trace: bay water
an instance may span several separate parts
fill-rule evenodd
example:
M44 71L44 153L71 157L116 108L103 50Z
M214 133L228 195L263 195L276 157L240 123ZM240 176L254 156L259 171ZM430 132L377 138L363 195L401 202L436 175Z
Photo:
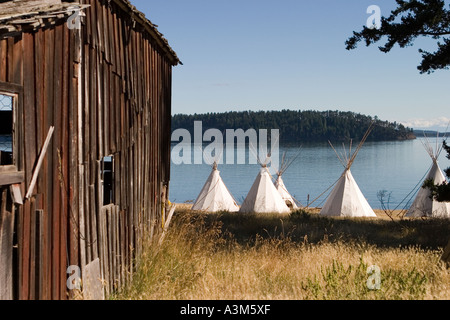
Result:
M361 190L371 206L378 210L382 207L378 193L384 189L390 197L384 199L386 205L391 209L400 209L409 208L414 198L432 164L432 160L423 146L424 138L419 138L415 140L379 142L366 142L359 152L351 169L353 175ZM328 143L305 143L300 146L280 146L279 157L286 153L286 159L296 159L283 175L283 179L289 192L302 204L314 207L322 207L333 186L344 172L344 167L338 159L335 152ZM189 203L195 201L211 171L211 166L206 163L200 164L183 164L177 165L171 162L170 201L177 203ZM250 164L244 164L219 164L219 170L226 185L238 203L242 204L245 198L261 168L259 164ZM439 158L439 163L442 170L450 167L450 161L446 157L446 152L442 151ZM442 145L442 138L427 138L434 149ZM335 149L340 154L344 152L344 145L335 144ZM248 159L251 151L247 146L245 150ZM345 149L348 154L350 145L346 144ZM358 146L354 143L352 152Z

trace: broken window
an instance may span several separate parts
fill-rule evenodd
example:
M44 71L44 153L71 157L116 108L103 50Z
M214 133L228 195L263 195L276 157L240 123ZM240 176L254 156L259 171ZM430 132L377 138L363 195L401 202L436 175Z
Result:
M13 96L7 95L0 92L0 165L13 165L13 111L14 100Z
M103 159L101 162L101 176L103 188L103 206L111 204L115 202L114 195L114 156L103 157Z

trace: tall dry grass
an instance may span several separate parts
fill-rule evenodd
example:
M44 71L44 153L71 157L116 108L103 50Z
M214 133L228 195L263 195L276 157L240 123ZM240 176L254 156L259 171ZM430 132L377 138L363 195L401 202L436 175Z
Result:
M320 218L303 212L283 217L275 215L239 215L226 213L210 215L182 211L177 213L165 240L160 247L150 242L141 260L130 287L116 295L114 299L163 300L238 300L373 299L450 299L450 274L440 260L442 249L436 235L436 229L449 231L449 223L445 221L423 221L407 222L403 225L386 221ZM369 290L367 283L370 276L366 269L376 264L381 270L381 285L379 290ZM417 244L409 244L411 235L419 237ZM429 229L435 233L425 235L419 231Z

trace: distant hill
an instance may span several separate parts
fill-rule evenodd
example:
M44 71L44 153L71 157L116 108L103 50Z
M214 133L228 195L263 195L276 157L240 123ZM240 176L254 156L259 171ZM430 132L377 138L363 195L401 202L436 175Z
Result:
M450 136L450 132L439 132L431 130L414 130L414 135L417 137L422 137L426 136L431 138L432 137L437 137L435 136L444 137L448 137Z
M358 141L363 137L371 122L375 121L375 127L368 139L374 141L407 140L416 138L412 129L405 127L400 123L384 121L377 118L352 112L336 111L301 111L284 110L280 111L251 111L198 114L191 115L179 114L172 116L172 131L182 128L187 130L193 134L194 128L194 121L202 121L203 131L213 128L223 132L227 129L241 129L245 130L252 129L280 129L280 143L298 143L310 141L348 141L352 139Z

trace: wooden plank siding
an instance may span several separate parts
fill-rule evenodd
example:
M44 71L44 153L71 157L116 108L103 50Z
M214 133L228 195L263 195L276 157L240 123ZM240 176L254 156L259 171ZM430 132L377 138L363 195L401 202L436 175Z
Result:
M155 28L126 0L81 0L81 4L89 5L80 30L67 28L66 19L58 20L53 27L39 30L0 40L0 84L20 89L20 106L16 111L15 165L20 179L11 179L15 174L4 175L4 181L19 182L22 195L26 193L50 126L55 129L38 176L31 198L22 205L13 205L7 188L1 186L0 215L8 224L2 224L2 247L9 246L11 251L4 255L10 269L3 274L10 279L12 269L13 281L3 295L17 299L69 299L76 296L76 292L68 289L66 282L69 276L66 271L69 266L77 266L82 270L89 264L99 258L101 275L105 285L105 293L109 294L128 283L147 239L159 231L164 220L161 209L167 198L162 196L170 181L170 140L172 67L179 63L178 58ZM104 157L113 157L113 204L103 203L102 161ZM4 232L15 229L15 243L11 246L12 236Z

